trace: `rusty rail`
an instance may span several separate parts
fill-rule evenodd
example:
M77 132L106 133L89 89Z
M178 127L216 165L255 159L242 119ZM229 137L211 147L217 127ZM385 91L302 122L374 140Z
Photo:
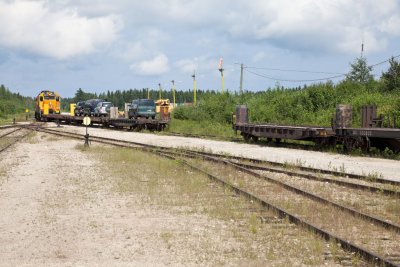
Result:
M383 266L397 266L396 264L362 247L336 236L333 234L305 221L289 212L255 196L251 193L237 187L191 164L184 159L179 161L181 162L194 170L198 171L208 176L210 179L222 184L238 194L242 195L251 200L256 201L264 207L277 212L281 218L288 218L290 222L294 223L302 227L315 233L328 241L334 241L341 244L342 248L348 251L356 253L369 262ZM145 145L136 142L124 141L109 138L91 137L97 139L92 141L100 142L121 147L138 149L156 154L170 159L177 160L177 157L172 156L166 148L161 148L151 145ZM71 133L65 134L61 134L57 131L52 131L40 129L37 130L61 136L70 137L82 140L83 135ZM249 172L257 176L263 176L248 169L243 168L245 167L236 166L232 163L224 160L220 160L228 164L239 168L243 171ZM318 197L306 192L304 192L312 198ZM125 145L121 144L116 144L114 142L125 143ZM296 191L300 189L292 188L292 190ZM136 145L136 147L129 146L128 144L132 145ZM328 203L326 199L322 202ZM281 185L284 187L289 185Z

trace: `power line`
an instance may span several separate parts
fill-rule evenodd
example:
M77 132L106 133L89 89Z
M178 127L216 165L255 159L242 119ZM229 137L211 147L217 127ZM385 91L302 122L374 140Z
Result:
M392 57L384 61L382 61L378 63L371 65L368 67L372 68L379 65L383 64L389 61L393 58L393 59L396 58L400 57L400 55L399 55Z
M280 71L291 72L306 73L323 74L331 74L344 75L344 73L330 72L314 71L304 70L286 69L273 68L265 67L255 67L247 66L244 68L252 69L267 70Z
M251 67L247 66L243 68L248 72L254 75L268 79L276 81L289 82L313 82L329 80L342 77L348 75L343 73L325 72L310 71L304 70L282 69L275 68L259 67ZM329 74L338 74L338 75L327 77L315 79L300 80L292 79L287 79L277 78L269 76L252 71L248 70L249 69L253 69L281 71L295 72L308 73ZM391 59L400 57L400 55L396 55L396 56L391 57L388 59L369 66L368 67L372 69L376 66L381 65L388 62Z
M347 74L342 74L334 76L322 78L316 79L303 80L285 79L277 78L269 76L268 76L258 73L251 71L245 68L246 71L254 75L272 80L276 81L291 82L312 82L328 80L338 78L346 75Z

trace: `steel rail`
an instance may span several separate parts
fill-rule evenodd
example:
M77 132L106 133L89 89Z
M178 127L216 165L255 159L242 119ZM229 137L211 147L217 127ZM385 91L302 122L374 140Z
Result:
M400 225L394 224L383 220L377 217L370 215L364 213L351 208L349 208L337 203L326 199L314 194L285 183L276 179L258 173L241 166L229 161L225 160L219 160L215 158L208 156L202 156L208 160L213 162L218 161L225 164L233 167L241 171L258 178L271 182L280 186L288 190L297 194L302 195L312 200L325 204L329 205L347 213L353 216L369 221L387 229L400 233Z
M350 173L346 173L342 172L327 170L301 166L293 166L303 171L325 174L327 174L342 177L353 179L361 180L369 182L373 181L373 182L385 184L389 184L393 185L400 186L400 182L398 181L391 180L379 178L371 178L367 176ZM274 166L285 167L286 164L272 161L249 158L227 155L215 154L204 152L197 152L205 155L209 155L218 157L231 159L244 161L245 160L255 163L264 164L268 164Z
M343 186L351 188L358 189L371 192L400 197L400 191L396 190L387 189L374 186L360 184L339 180L317 176L309 173L301 173L293 171L287 170L268 167L262 166L258 166L249 164L241 163L234 163L242 167L249 169L279 173L285 174L289 176L304 178L315 181L326 182Z
M0 126L0 130L12 128L19 127L19 125L15 125L17 124L13 125L8 125Z
M400 197L400 190L394 190L382 188L374 186L360 184L329 178L320 177L312 174L302 173L286 170L254 165L237 162L234 162L230 160L226 160L241 167L246 168L250 170L256 170L267 171L277 173L281 173L285 174L289 176L304 178L309 180L323 182L327 182L347 187L348 188L363 190L390 196ZM181 151L181 153L186 153L186 157L201 157L206 158L208 157L219 158L214 155L211 156L198 153L200 152L190 151ZM189 154L187 153L195 153L198 155Z
M293 166L301 170L307 172L326 174L336 176L365 181L368 182L372 182L384 184L388 184L398 186L400 186L400 181L378 178L373 177L373 178L363 175L356 174L352 173L341 172L332 170L318 169L310 167L300 166ZM255 159L251 158L247 158L229 155L225 155L209 153L205 152L198 152L206 155L219 157L226 158L234 160L247 160L251 162L262 164L267 164L272 166L285 167L285 163L276 162L272 161ZM140 145L150 147L157 148L157 146L150 145L137 142L125 141L126 142L131 142ZM114 139L109 138L110 141ZM167 146L163 148L168 149ZM175 149L178 150L180 149Z
M382 193L388 195L394 195L400 197L400 192L398 191L388 189L384 189L377 187L358 184L326 178L318 177L314 175L308 174L302 174L286 170L280 170L272 168L250 165L242 163L235 163L237 164L250 169L257 169L267 171L284 173L291 176L297 176L310 179L322 181L326 181L341 185L364 190L368 190L372 192L377 192ZM131 141L119 140L111 138L101 137L102 139L110 141L117 141L121 143L134 144L140 146L144 146L149 148L182 151L187 152L191 150L176 149L145 144ZM203 155L212 157L225 158L237 160L247 160L260 163L264 163L271 164L271 162L268 162L239 157L222 155L203 152L191 151ZM309 173L313 171L319 173L323 173L324 171L319 169L307 168ZM363 177L362 181L370 182L367 177L363 176L359 177ZM282 166L284 164L275 164L275 161L273 165ZM71 134L82 136L80 134L72 133L68 133ZM400 186L400 182L393 184ZM58 131L52 130L46 129L54 132L60 132ZM374 179L373 182L381 183ZM92 136L92 138L97 138L96 136ZM335 175L341 177L343 175ZM389 184L392 184L391 181L389 181ZM332 175L334 174L328 173L326 173ZM301 167L298 168L301 170ZM346 174L347 177L349 174Z
M356 253L369 262L383 266L397 266L396 264L364 248L335 235L312 224L307 222L299 217L266 201L259 198L254 195L227 182L191 164L183 159L179 159L180 162L189 167L208 176L212 180L220 183L228 187L235 192L251 200L256 201L264 207L277 212L281 218L288 218L290 222L294 223L306 229L315 233L328 241L334 241L341 244L342 248L348 251ZM106 138L108 144L128 148L134 148L162 156L174 160L178 160L178 158L170 155L168 151L149 149L150 147L154 148L156 146L150 145L146 145L144 150L141 143L142 147L134 147L118 144L112 144L112 142L119 142L121 141L109 138ZM79 135L81 139L84 135L73 134L69 136L77 139ZM49 131L50 134L61 135L56 131ZM234 163L224 161L228 164L234 166ZM242 171L246 170L245 168L238 166ZM134 142L124 141L130 143L139 144ZM261 175L253 172L256 176ZM97 137L95 138L101 139L101 137ZM69 135L63 135L67 137ZM98 140L94 141L98 143Z
M385 258L381 257L374 253L364 248L344 239L339 237L308 222L295 215L264 200L230 183L211 174L206 171L191 164L185 160L180 160L183 164L205 175L210 179L223 185L227 187L236 193L245 197L250 200L260 203L263 207L278 213L280 218L288 218L290 222L300 226L314 233L323 238L327 241L333 241L340 244L343 249L352 252L356 253L360 256L367 261L378 265L385 266L398 266L392 262ZM164 154L168 158L173 160L177 160L177 159L167 154ZM160 152L159 155L163 154L163 152Z
M0 138L6 137L7 136L18 131L22 129L23 128L18 128L14 130L0 136Z
M0 153L4 152L7 149L13 145L20 141L32 132L32 131L29 132L21 136L17 137L14 141L9 144L8 144L3 148L0 149Z
M385 228L396 232L400 232L400 226L383 220L377 217L370 215L364 213L351 208L349 208L335 202L331 201L309 192L303 190L280 181L275 179L258 173L248 169L230 161L222 160L217 157L206 155L200 152L188 151L182 150L175 152L168 148L128 141L102 137L92 136L92 140L92 141L99 142L106 144L114 144L111 142L115 142L122 143L131 145L133 144L140 147L145 147L147 151L155 150L156 151L175 155L178 153L183 152L187 154L197 155L214 162L217 161L233 167L244 172L256 177L269 181L297 194L303 195L304 196L315 201L325 204L330 205L351 215L374 223L380 226ZM69 134L80 139L84 136L79 134L73 133L67 133ZM50 130L51 133L59 134L59 131ZM101 139L99 140L93 140L94 139ZM122 144L120 147L124 147Z

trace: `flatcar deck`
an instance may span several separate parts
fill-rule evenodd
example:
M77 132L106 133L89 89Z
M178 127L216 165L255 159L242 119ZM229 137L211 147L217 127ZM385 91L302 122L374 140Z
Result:
M297 126L291 126L268 124L256 124L242 123L238 123L233 125L233 129L240 132L246 139L246 135L251 136L269 138L281 139L304 140L309 140L315 138L323 137L323 138L331 136L335 133L329 128L319 127Z
M144 129L148 129L161 130L165 128L169 124L169 120L162 120L141 118L141 117L134 119L121 118L117 118L113 119L108 116L104 117L90 117L91 121L91 125L101 125L105 127L115 127L119 128L126 127L133 129L133 128ZM46 115L42 115L41 117L43 121L48 121L63 122L69 124L82 124L83 122L84 116L72 116L65 114L50 114Z

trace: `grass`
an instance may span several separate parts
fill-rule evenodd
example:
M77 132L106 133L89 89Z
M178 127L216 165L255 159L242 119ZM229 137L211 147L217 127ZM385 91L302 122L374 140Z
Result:
M231 138L236 137L232 129L230 124L224 124L216 122L202 121L182 120L176 119L172 119L167 131L172 132L177 132L189 134L208 135L216 136L226 138Z
M32 131L26 138L25 136L25 140L24 138L25 142L26 142L30 144L37 144L39 142L37 136L38 136L36 131Z
M5 115L0 117L0 125L9 125L13 123L13 120L15 117L16 121L17 122L21 122L26 121L26 113L17 113L19 114L11 115ZM30 115L32 115L31 113Z

